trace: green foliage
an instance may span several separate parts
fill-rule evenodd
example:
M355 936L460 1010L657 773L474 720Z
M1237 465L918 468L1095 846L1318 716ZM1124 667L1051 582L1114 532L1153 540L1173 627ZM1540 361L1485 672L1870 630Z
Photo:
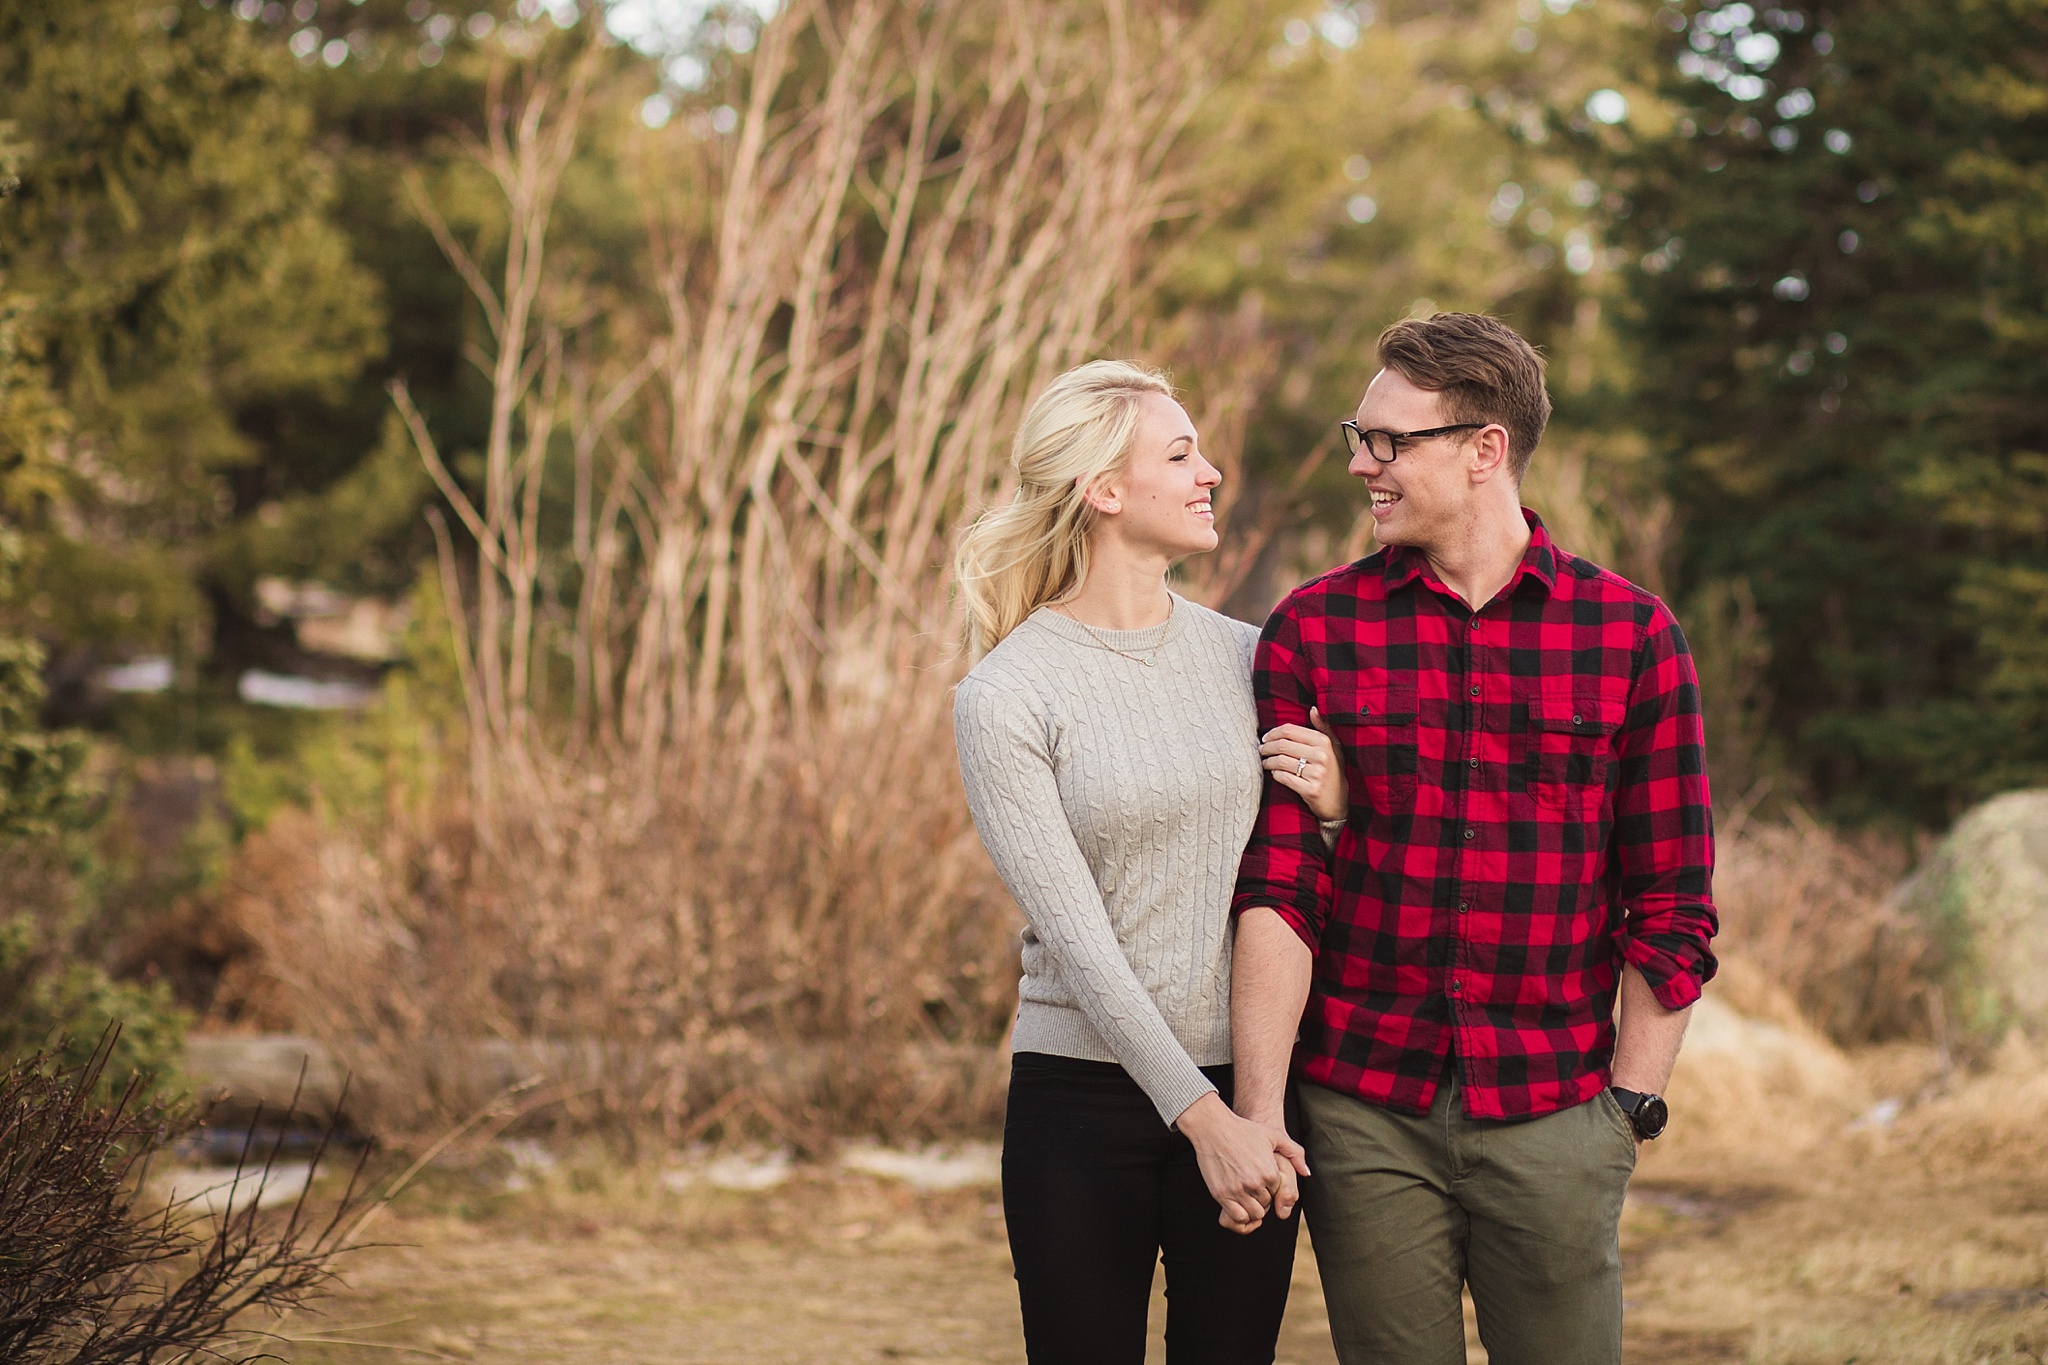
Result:
M2048 6L2037 0L1963 0L1939 6L1844 0L1825 9L1694 3L1661 9L1642 54L1641 83L1668 104L1617 130L1580 126L1578 148L1619 194L1610 232L1631 254L1625 336L1638 358L1632 410L1658 447L1683 532L1677 574L1686 593L1712 582L1747 584L1768 635L1773 727L1795 769L1837 813L1858 818L1888 812L1932 823L1988 792L2048 779L2048 370Z
M44 695L41 648L35 643L0 634L0 908L0 1065L46 1049L56 1049L65 1067L84 1067L111 1026L120 1024L121 1036L110 1054L102 1083L118 1091L138 1071L151 1078L152 1089L173 1090L179 1085L185 1018L163 985L123 985L77 954L79 845L98 816L84 773L88 744L79 733L45 731L39 715ZM14 569L18 551L14 535L0 526L0 592Z
M82 801L78 778L87 751L83 738L74 734L49 734L38 729L36 712L42 697L42 651L34 643L0 636L0 840L29 838L53 832L59 826L76 821Z
M122 1032L110 1058L105 1083L118 1090L138 1071L155 1078L159 1086L175 1086L183 1043L184 1018L164 986L117 984L98 968L74 955L64 922L11 909L0 921L0 1063L54 1047L66 1067L83 1067L110 1026L119 1023ZM63 844L88 828L94 816L81 773L87 748L81 735L43 732L36 717L42 694L40 650L32 643L0 636L0 866L9 872L25 862L28 876L63 871Z
M45 691L42 675L43 653L35 643L0 635L0 844L51 836L84 823L86 802L81 777L87 746L81 735L44 732L39 714ZM7 590L20 554L17 537L0 524L0 594Z
M30 506L38 495L46 496L57 490L49 457L65 426L64 415L49 392L38 345L28 324L29 305L21 298L4 291L4 276L0 276L0 509L16 513ZM6 175L4 160L0 160L0 175Z
M317 409L378 349L376 291L323 214L332 193L331 171L310 141L310 121L283 54L261 43L223 7L166 9L118 0L30 0L0 13L0 112L21 145L21 188L0 213L0 265L11 288L33 301L31 320L52 390L68 412L71 431L52 462L59 487L17 514L30 536L17 622L70 643L92 641L103 651L173 648L205 633L207 595L222 588L211 562L221 528L254 511L252 472L295 456L265 441L260 412L282 401Z
M8 1003L0 1013L0 1066L48 1049L65 1069L83 1068L111 1026L119 1025L120 1033L110 1053L102 1086L111 1093L119 1093L138 1072L150 1093L174 1095L182 1091L181 1071L187 1018L164 983L119 983L95 966L60 954L28 916L16 916L0 921L0 999Z
M363 717L323 717L296 736L289 747L266 756L245 733L231 737L221 765L222 795L238 838L263 827L283 809L317 805L344 816L358 817L382 812L385 802L417 787L414 777L428 733L407 704L412 691L401 675L393 675L384 697Z

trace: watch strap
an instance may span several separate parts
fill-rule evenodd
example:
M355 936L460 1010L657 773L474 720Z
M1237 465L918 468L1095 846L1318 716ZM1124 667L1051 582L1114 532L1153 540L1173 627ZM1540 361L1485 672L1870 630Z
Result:
M1640 1140L1651 1140L1661 1135L1669 1124L1669 1108L1661 1096L1610 1086L1609 1090Z

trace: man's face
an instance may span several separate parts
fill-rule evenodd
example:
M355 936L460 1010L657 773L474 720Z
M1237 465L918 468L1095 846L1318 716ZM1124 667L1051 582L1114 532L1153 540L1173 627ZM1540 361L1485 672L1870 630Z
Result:
M1477 431L1465 430L1427 439L1401 442L1396 461L1382 465L1363 448L1351 459L1348 472L1364 480L1371 496L1377 538L1382 545L1413 545L1426 551L1444 542L1475 515L1477 488L1472 477L1472 443ZM1443 427L1453 422L1443 411L1439 393L1420 388L1393 370L1381 370L1371 382L1356 412L1359 427L1397 433Z

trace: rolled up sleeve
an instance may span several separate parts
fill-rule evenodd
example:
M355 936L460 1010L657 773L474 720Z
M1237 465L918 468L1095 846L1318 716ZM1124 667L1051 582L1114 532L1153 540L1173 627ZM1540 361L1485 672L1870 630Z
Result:
M1637 968L1662 1005L1674 1010L1693 1004L1718 967L1711 945L1719 925L1711 891L1714 854L1712 816L1698 678L1684 636L1668 609L1659 603L1638 649L1627 714L1618 741L1619 768L1612 832L1617 901L1624 909L1620 948L1626 961Z
M1318 948L1334 892L1328 850L1316 817L1299 795L1266 776L1260 810L1240 865L1232 905L1233 916L1263 905L1275 911L1312 951ZM1263 631L1253 662L1253 687L1261 735L1279 724L1310 725L1309 711L1317 699L1310 667L1302 648L1292 598L1276 609Z

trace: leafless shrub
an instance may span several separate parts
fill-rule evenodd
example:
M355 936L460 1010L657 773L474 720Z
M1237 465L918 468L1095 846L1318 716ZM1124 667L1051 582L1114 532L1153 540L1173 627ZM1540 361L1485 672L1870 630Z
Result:
M151 1211L142 1178L150 1159L192 1123L189 1115L139 1097L139 1080L111 1104L93 1098L115 1038L111 1030L86 1068L65 1074L39 1053L0 1073L0 1359L34 1365L109 1365L199 1359L246 1361L265 1357L263 1332L253 1321L303 1306L333 1278L344 1223L355 1209L355 1185L324 1218L315 1217L305 1192L281 1216L259 1212L254 1196L208 1221L179 1204ZM271 1176L271 1162L245 1151L232 1176L241 1190L259 1189Z
M560 856L505 857L481 845L463 808L400 817L371 836L300 813L282 817L246 848L229 912L251 926L306 1025L325 1039L362 1082L350 1113L387 1131L417 1134L446 1123L504 1084L542 1075L564 1095L542 1118L649 1128L673 1141L760 1128L807 1147L846 1127L915 1134L990 1120L1001 1108L985 1056L1006 1025L1016 982L1011 915L927 735L891 725L851 751L776 754L740 800L708 773L683 774L641 815L642 792L597 782L549 811ZM501 834L516 847L541 847L514 811L501 813Z
M1714 887L1723 925L1716 949L1788 992L1805 1016L1837 1042L1847 1045L1904 1037L1924 1037L1938 1025L1937 946L1923 925L1892 907L1887 897L1905 868L1906 851L1872 836L1856 838L1828 829L1796 810L1782 823L1731 821L1721 841Z

